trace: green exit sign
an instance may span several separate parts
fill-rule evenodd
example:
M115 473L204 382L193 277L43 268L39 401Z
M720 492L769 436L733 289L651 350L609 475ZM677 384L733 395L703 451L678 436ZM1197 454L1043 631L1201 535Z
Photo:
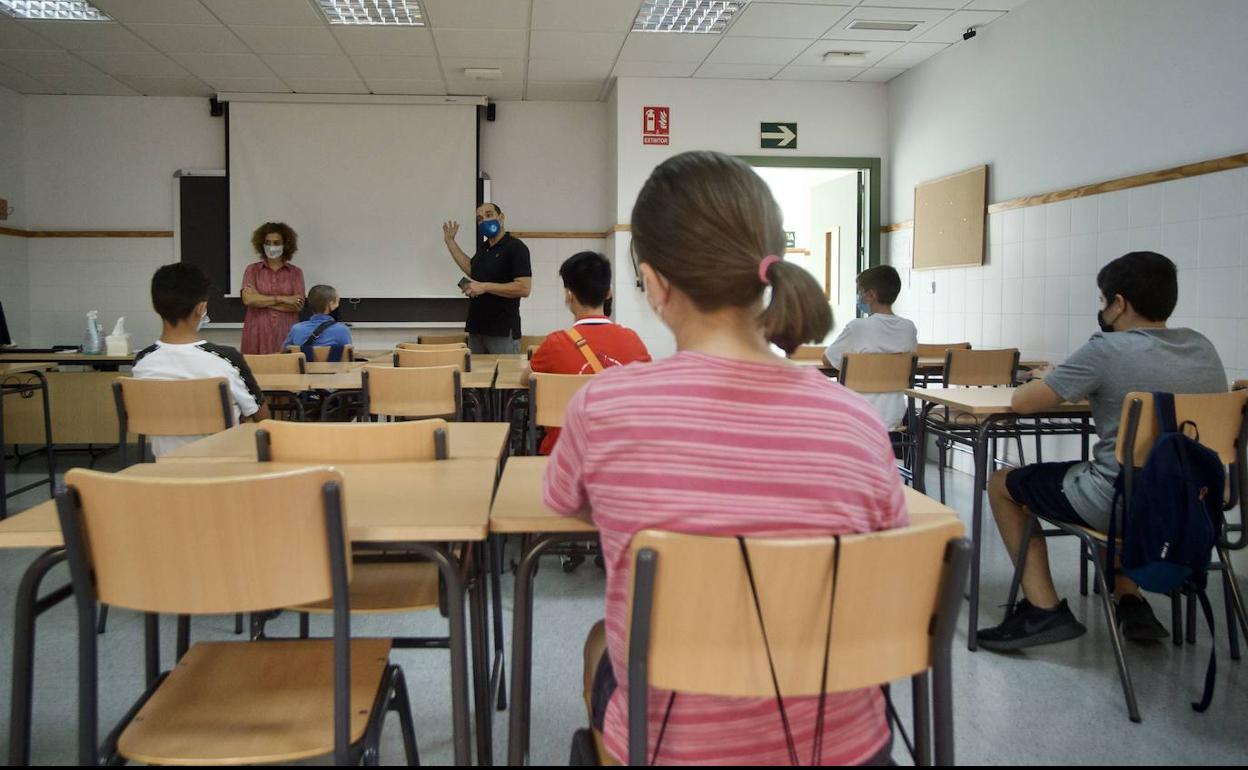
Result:
M795 231L785 231L785 242L786 248L795 248Z
M797 149L797 122L761 122L760 127L760 145L762 149Z

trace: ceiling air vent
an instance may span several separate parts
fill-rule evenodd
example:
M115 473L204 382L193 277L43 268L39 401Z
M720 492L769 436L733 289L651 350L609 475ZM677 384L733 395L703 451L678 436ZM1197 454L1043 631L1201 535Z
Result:
M922 22L894 21L855 20L846 28L850 30L865 31L909 32L919 27Z

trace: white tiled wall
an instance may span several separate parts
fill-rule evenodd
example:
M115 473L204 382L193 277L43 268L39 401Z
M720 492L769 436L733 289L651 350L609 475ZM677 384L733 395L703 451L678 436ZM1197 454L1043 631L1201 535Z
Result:
M1248 203L1248 169L1239 169L989 215L986 239L986 262L982 267L912 271L912 231L897 231L886 236L886 259L902 273L903 289L896 310L916 321L922 342L969 341L977 347L1019 347L1025 357L1059 362L1095 332L1098 295L1094 276L1103 265L1131 250L1153 250L1168 256L1179 268L1179 301L1169 325L1191 327L1205 334L1216 345L1230 378L1248 376Z
M605 239L523 239L529 248L533 275L533 289L531 295L521 302L522 329L525 335L546 334L571 325L572 318L563 301L563 286L558 271L561 264L569 257L581 251L593 251L605 254L606 244Z

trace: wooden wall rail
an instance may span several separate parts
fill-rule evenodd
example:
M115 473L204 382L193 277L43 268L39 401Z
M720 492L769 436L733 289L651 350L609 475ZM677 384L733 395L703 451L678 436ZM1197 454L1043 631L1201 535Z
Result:
M16 228L0 227L0 235L31 238L171 238L175 235L173 231L157 231L135 230L120 231L106 230L27 230Z

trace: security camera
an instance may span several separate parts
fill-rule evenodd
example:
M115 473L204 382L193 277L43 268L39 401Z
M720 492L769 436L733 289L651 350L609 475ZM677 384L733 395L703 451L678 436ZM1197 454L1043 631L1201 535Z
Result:
M973 27L968 27L962 36L964 40L970 40L976 36L977 32L976 28L972 26Z

